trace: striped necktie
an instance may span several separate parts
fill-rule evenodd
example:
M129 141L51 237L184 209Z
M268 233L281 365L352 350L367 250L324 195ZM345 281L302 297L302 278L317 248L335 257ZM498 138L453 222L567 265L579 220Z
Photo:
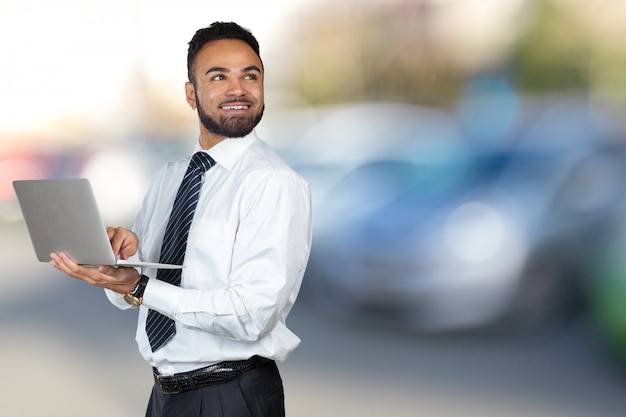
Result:
M192 157L182 182L177 192L164 237L159 262L178 265L182 265L185 255L189 230L197 203L201 185L201 178L204 172L214 165L215 161L205 152L197 152ZM176 332L175 321L154 310L149 310L146 323L146 330L152 351L156 351L164 345ZM179 286L181 281L181 269L159 269L157 273L157 279Z

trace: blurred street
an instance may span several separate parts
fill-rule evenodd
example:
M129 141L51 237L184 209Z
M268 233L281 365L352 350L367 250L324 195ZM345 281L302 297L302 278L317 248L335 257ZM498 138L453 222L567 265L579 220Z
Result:
M285 384L288 416L308 417L319 416L509 416L582 417L623 416L626 408L626 372L613 363L584 322L579 321L541 337L508 339L490 335L421 336L396 329L335 320L312 313L303 298L290 317L289 326L303 339L303 344L281 367ZM1 413L5 416L138 416L143 414L151 384L150 371L138 355L133 339L136 315L118 311L109 305L100 290L66 278L47 266L36 261L24 225L20 222L0 226L0 261L4 268L0 282L0 350L6 375L0 393Z

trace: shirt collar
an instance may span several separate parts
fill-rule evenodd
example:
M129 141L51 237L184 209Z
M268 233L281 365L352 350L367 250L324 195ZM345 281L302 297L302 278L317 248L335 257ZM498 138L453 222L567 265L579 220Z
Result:
M207 152L218 164L230 171L234 165L247 148L255 141L258 139L254 130L251 133L244 137L240 138L227 138L207 150L203 150L200 145L199 140L196 144L193 152L194 154L199 151Z

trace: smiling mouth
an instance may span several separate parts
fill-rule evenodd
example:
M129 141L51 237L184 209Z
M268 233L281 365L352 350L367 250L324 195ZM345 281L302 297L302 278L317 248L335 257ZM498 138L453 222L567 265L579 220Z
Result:
M250 105L224 105L220 107L222 108L220 109L228 111L239 110L246 110L250 108Z

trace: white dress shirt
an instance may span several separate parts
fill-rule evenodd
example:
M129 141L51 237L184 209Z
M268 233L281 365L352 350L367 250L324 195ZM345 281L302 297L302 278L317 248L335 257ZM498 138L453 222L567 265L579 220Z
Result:
M156 279L157 270L144 268L142 273L150 277L140 307L136 337L140 353L148 363L165 375L192 370L225 360L243 360L255 355L282 361L299 345L300 339L287 328L285 321L297 297L310 251L311 239L311 209L309 185L278 156L270 147L253 133L243 138L226 139L207 151L217 164L204 174L202 189L189 234L180 288ZM175 196L188 165L190 157L166 165L151 183L133 227L141 242L137 257L144 261L158 262L163 238ZM148 309L154 309L176 321L177 334L163 347L153 354L144 330ZM122 309L130 308L120 294L107 290L107 296L113 304ZM197 145L194 153L202 149Z

